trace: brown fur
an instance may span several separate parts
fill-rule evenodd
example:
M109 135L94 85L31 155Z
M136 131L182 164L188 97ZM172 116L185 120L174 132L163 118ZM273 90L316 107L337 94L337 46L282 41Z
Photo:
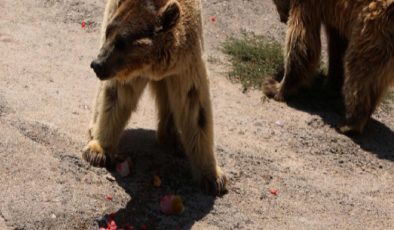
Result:
M322 23L326 26L326 31L328 35L329 51L329 78L331 83L340 87L343 81L342 92L344 96L346 109L346 123L338 130L344 134L361 133L371 115L389 86L394 82L394 0L360 0L356 1L344 0L274 0L280 15L288 15L288 28L285 53L285 73L281 84L270 80L265 83L264 90L267 95L279 100L284 100L293 94L302 86L308 85L318 64L321 50L320 31ZM290 7L285 6L290 2Z
M207 73L202 55L202 47L201 2L197 0L108 0L104 17L101 39L102 43L99 55L92 63L92 67L102 81L97 96L95 110L89 131L91 139L83 154L83 158L95 166L104 166L107 162L117 160L117 148L120 136L131 114L135 109L140 96L147 84L151 86L159 110L158 138L161 143L173 145L181 143L190 161L195 176L205 187L207 191L216 194L220 194L226 191L227 179L217 164L214 152L213 133L213 121Z

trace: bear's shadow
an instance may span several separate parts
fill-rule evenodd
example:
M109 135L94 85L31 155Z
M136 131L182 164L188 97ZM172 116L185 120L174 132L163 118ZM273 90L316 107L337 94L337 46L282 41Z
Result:
M287 101L287 105L298 110L301 110L314 115L320 116L324 122L334 128L338 127L339 124L344 121L345 115L345 108L342 95L340 91L329 88L325 83L326 77L320 74L314 78L312 85L309 89L301 89L297 95L293 96ZM394 161L394 132L384 124L372 118L368 123L363 134L350 137L352 141L358 145L364 150L376 154L379 158Z
M124 208L119 209L116 213L115 219L120 228L126 224L131 224L138 230L143 224L149 229L176 229L179 227L182 229L190 229L194 223L207 215L213 208L215 197L204 194L202 190L193 182L189 163L182 151L172 148L164 147L158 143L155 131L142 129L128 129L123 134L120 143L120 153L131 158L133 163L132 172L129 176L122 178L117 173L113 173L117 183L130 195L130 199ZM179 215L168 216L160 212L160 198L167 194L175 194L181 196L185 205L185 209L183 213ZM160 176L162 182L159 188L154 187L152 181L154 175Z

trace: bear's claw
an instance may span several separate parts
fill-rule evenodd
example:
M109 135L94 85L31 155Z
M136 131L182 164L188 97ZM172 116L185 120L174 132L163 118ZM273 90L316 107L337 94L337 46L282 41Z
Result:
M106 165L107 158L103 148L97 140L93 140L88 143L88 144L84 149L83 151L82 158L86 161L90 163L90 165L94 166L95 167L105 167Z

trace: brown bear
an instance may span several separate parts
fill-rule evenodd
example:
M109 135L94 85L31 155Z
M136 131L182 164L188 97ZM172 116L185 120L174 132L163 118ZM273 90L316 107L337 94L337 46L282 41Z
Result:
M345 124L339 127L340 132L346 134L357 134L363 132L368 120L390 85L394 83L394 0L360 0L356 1L344 0L274 0L282 21L287 22L288 26L285 51L285 74L280 84L271 79L266 81L263 88L266 95L281 101L285 100L294 93L302 86L308 85L319 62L321 47L320 33L321 25L325 25L328 36L329 54L329 78L334 85L341 86L343 81L342 91L344 98L346 110L346 117Z
M195 177L205 188L207 192L217 195L224 193L226 189L227 179L217 163L214 152L213 121L207 72L203 58L203 43L200 0L108 0L104 16L104 20L102 28L101 48L97 58L91 62L91 67L101 81L96 100L95 109L89 130L90 140L83 153L83 158L92 165L102 167L109 162L116 162L118 145L121 134L132 112L136 109L137 103L145 87L149 84L156 99L159 120L157 133L159 141L164 144L171 144L180 143L191 162L192 170Z

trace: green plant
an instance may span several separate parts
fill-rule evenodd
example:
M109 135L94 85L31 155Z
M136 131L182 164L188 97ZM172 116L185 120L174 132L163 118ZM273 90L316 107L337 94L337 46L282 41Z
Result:
M279 42L266 39L266 38L249 33L243 33L242 38L228 38L224 43L222 47L225 54L229 55L232 66L232 69L229 74L229 78L233 81L241 83L245 90L252 88L260 88L265 76L272 76L277 74L283 67L283 61L282 48Z

